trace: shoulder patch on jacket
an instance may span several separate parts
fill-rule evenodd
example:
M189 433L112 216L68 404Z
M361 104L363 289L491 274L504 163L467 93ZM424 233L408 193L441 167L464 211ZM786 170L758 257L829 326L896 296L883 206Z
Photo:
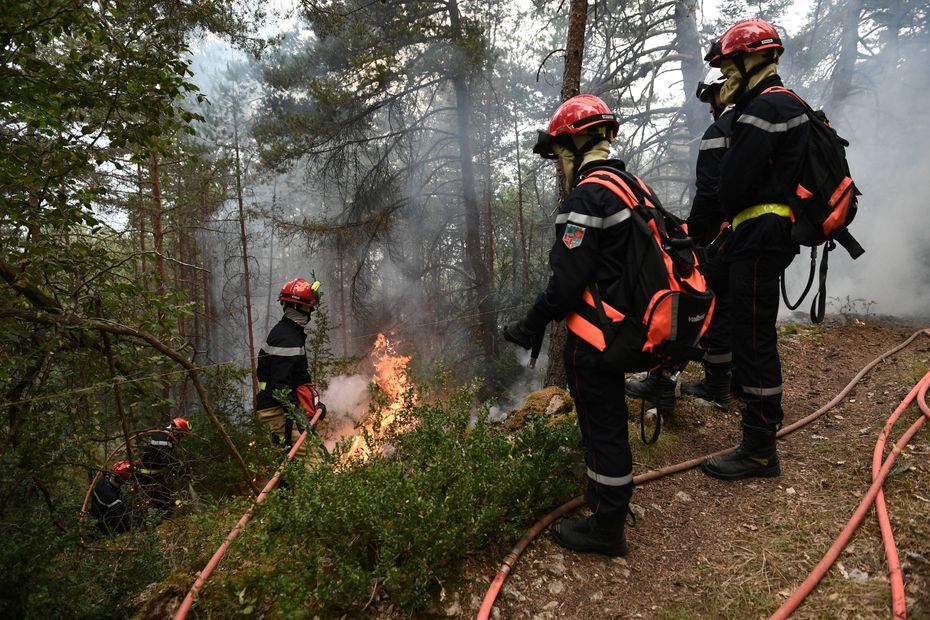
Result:
M570 250L579 247L582 243L587 228L571 223L567 223L562 238L563 243Z

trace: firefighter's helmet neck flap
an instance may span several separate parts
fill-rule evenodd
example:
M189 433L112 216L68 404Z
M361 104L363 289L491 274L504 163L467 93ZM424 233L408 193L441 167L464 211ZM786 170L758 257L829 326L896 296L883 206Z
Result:
M727 79L721 88L720 95L721 102L725 105L735 104L743 95L749 92L765 79L776 74L779 55L773 50L765 50L760 52L745 54L738 54L721 62L720 68Z
M553 145L553 152L558 156L564 176L566 191L570 191L578 181L578 171L585 165L595 161L606 160L610 155L610 145L613 135L609 128L601 126L589 129L590 133L584 133L567 136Z

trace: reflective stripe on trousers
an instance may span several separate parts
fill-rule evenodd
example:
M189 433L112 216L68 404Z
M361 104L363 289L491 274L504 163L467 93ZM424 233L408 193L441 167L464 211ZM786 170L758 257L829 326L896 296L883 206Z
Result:
M633 488L632 481L632 459L627 426L628 413L625 401L623 369L602 362L602 354L574 333L568 332L566 341L565 362L570 392L575 402L579 426L583 438L588 479L585 496L588 507L600 518L607 520L619 520L625 518Z

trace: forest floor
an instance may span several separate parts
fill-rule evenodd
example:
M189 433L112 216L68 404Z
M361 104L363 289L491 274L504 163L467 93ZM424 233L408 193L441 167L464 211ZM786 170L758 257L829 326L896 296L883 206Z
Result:
M498 599L492 618L753 618L769 616L795 590L837 537L870 485L872 450L886 419L930 366L930 338L920 337L903 351L878 365L832 411L778 442L783 474L778 478L722 482L692 470L648 483L635 489L633 501L639 514L635 527L628 528L629 552L625 559L570 553L554 544L546 532L535 541L516 564ZM784 373L786 424L806 416L831 400L861 368L922 326L867 319L835 317L818 326L792 323L781 325L779 341ZM904 571L910 618L930 618L930 424L923 427L900 457L884 489ZM890 617L890 594L885 557L874 511L870 511L850 544L795 618L855 618ZM655 447L643 446L636 424L630 426L636 474L732 446L739 442L739 411L716 409L700 401L680 399L674 418ZM502 556L474 557L457 587L447 583L445 600L435 609L438 616L474 618ZM917 407L911 407L891 433L894 440L917 418ZM639 412L639 401L630 401L631 411Z

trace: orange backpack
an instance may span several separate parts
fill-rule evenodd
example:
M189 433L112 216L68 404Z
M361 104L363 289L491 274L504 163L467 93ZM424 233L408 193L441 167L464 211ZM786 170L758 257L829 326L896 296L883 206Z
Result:
M623 365L627 372L653 369L660 366L678 370L689 360L700 360L704 354L697 344L711 321L715 300L698 268L698 259L683 222L665 209L650 188L637 177L624 171L608 167L598 167L588 172L578 184L598 183L613 192L630 210L632 229L626 249L623 275L603 290L593 283L584 294L584 303L567 317L567 328L603 353L606 361Z

